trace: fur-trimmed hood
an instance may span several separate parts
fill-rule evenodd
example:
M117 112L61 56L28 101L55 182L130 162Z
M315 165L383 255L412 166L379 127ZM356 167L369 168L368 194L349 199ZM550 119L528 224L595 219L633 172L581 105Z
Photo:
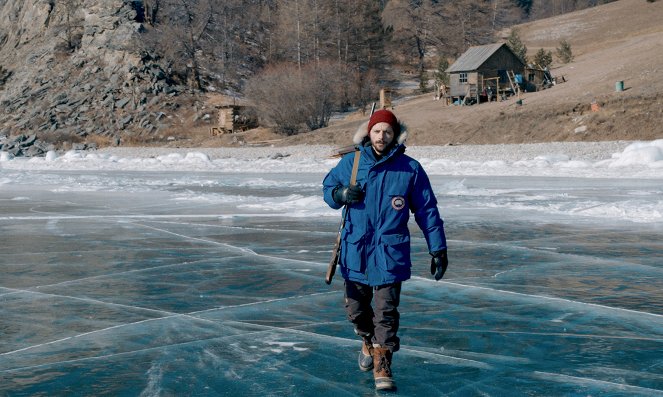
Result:
M362 145L369 140L368 133L368 128L369 120L360 125L353 138L353 143ZM397 144L404 144L407 138L408 132L406 124L399 120L400 130L400 134L394 138Z

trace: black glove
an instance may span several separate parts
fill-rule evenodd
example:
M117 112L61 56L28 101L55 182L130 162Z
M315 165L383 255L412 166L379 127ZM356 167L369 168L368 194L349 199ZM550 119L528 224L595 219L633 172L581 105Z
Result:
M332 193L332 197L335 202L342 205L351 204L357 203L363 201L363 193L360 184L349 186L340 186L335 187Z
M447 249L438 251L432 252L430 253L432 257L430 267L431 274L434 275L435 280L438 281L442 278L448 267Z

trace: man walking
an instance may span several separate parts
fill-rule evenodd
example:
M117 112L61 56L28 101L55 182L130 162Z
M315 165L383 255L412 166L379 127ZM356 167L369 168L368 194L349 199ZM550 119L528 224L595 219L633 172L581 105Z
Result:
M390 110L379 110L372 115L367 125L362 125L353 139L358 145L358 152L345 155L323 180L324 199L331 208L339 209L345 205L346 214L342 232L339 259L340 270L345 282L345 308L349 319L363 342L359 357L359 368L363 371L373 370L376 388L380 390L396 389L391 370L392 356L399 348L398 330L401 283L411 277L410 236L408 227L409 213L413 212L416 222L424 234L431 257L431 272L437 280L441 279L448 265L446 239L442 220L437 207L437 202L426 173L418 162L405 154L406 128ZM359 156L358 167L353 171L354 156ZM351 184L352 173L356 172L356 184Z

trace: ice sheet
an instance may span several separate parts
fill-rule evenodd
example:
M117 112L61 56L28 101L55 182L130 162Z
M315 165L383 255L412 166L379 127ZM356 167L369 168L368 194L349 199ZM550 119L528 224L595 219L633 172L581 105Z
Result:
M319 189L323 174L247 174L117 171L65 171L3 170L0 205L0 396L97 395L347 396L374 395L372 378L355 367L360 343L343 313L341 279L328 286L322 280L340 218L322 202ZM663 235L659 180L627 179L432 176L432 181L445 219L450 248L450 269L442 282L433 282L427 272L428 253L421 234L412 223L414 277L403 286L401 330L402 350L395 355L393 367L400 395L499 396L551 395L656 396L663 392L663 272L661 258Z

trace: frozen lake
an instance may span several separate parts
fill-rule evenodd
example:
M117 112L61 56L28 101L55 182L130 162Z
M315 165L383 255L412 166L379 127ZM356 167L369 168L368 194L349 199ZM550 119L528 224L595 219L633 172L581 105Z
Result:
M356 369L356 356L361 344L343 314L341 278L326 286L323 278L341 215L325 206L319 189L323 173L226 174L217 172L2 170L0 177L0 396L214 396L375 396L372 376ZM446 226L450 249L450 267L442 283L430 280L425 242L413 223L414 278L403 285L400 352L395 355L393 367L399 396L663 396L663 223L661 216L663 188L660 179L478 176L432 176Z

